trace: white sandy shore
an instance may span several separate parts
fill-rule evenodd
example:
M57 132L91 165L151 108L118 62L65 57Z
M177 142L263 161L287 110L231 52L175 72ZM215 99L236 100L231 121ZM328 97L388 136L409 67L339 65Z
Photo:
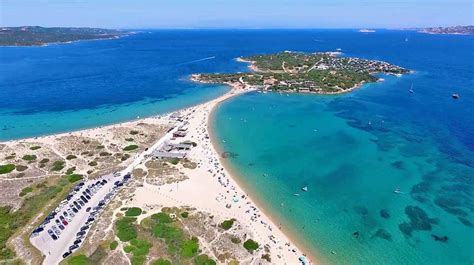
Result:
M208 212L222 219L235 218L243 225L249 228L253 233L252 237L262 245L268 244L271 248L271 258L273 264L300 264L298 259L303 253L254 202L249 196L238 184L236 180L222 164L219 155L211 141L208 130L208 125L211 112L218 104L232 97L253 90L249 88L235 85L229 92L215 99L197 106L179 111L186 116L189 123L187 136L178 141L191 140L199 144L189 152L188 158L199 164L197 169L182 169L189 179L179 183L160 186L156 186L148 184L137 188L131 201L126 202L126 205L143 207L145 209L158 209L164 206L171 207L178 207L187 206L194 207L201 211ZM169 114L125 123L74 132L41 137L10 141L7 143L22 142L31 142L54 143L55 138L66 135L80 135L93 137L99 135L104 136L106 131L113 126L132 125L140 122L157 123L162 124L170 120ZM226 206L231 205L230 209Z

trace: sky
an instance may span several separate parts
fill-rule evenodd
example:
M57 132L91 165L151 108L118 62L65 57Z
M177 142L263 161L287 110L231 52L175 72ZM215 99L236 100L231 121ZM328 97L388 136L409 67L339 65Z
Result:
M0 26L21 26L26 25L78 27L96 27L129 29L138 28L389 28L472 25L474 13L473 0L306 0L0 0Z

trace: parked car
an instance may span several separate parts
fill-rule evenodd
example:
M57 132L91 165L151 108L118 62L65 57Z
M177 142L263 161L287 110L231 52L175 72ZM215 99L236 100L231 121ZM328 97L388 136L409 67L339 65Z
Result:
M70 251L65 252L62 256L64 258L68 257L72 252Z
M76 244L73 245L69 247L69 251L71 251L78 248L79 246Z
M86 234L86 231L81 231L77 233L76 236L81 236Z
M81 239L77 239L72 243L77 244L79 244L83 241Z
M89 208L86 208L86 212L89 212L91 209L91 207L87 207Z
M65 228L62 224L59 224L58 227L62 230L66 229Z
M65 219L64 221L63 219L62 224L64 224L65 227L66 225L67 227L68 223Z

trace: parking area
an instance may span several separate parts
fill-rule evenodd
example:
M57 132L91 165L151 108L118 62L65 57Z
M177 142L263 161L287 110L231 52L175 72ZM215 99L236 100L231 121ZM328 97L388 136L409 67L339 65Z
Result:
M33 245L42 251L45 256L44 264L57 264L64 258L68 256L74 251L79 248L88 232L90 227L98 216L100 212L116 193L130 178L130 174L126 174L122 177L120 173L114 173L97 179L85 181L77 184L71 192L59 205L55 210L48 215L45 219L32 233L30 240Z

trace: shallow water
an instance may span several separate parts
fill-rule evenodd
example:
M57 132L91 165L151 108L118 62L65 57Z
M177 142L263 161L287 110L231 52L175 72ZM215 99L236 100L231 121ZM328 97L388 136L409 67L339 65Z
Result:
M348 53L371 58L376 51L380 59L396 62L418 72L401 78L387 77L384 83L370 84L350 94L337 96L267 94L251 93L225 102L216 110L214 128L224 150L236 154L228 161L244 183L285 227L299 238L308 250L327 262L342 264L472 264L474 244L474 163L473 60L472 37L463 38L415 34L406 45L378 46L377 51L371 49L386 42L387 36L381 34L367 37L367 57L355 39L354 48L342 49ZM404 32L388 32L390 38L403 40ZM451 99L453 88L462 95L460 100ZM415 94L407 93L413 82ZM301 190L303 186L308 186L308 193ZM399 187L401 194L393 193Z

